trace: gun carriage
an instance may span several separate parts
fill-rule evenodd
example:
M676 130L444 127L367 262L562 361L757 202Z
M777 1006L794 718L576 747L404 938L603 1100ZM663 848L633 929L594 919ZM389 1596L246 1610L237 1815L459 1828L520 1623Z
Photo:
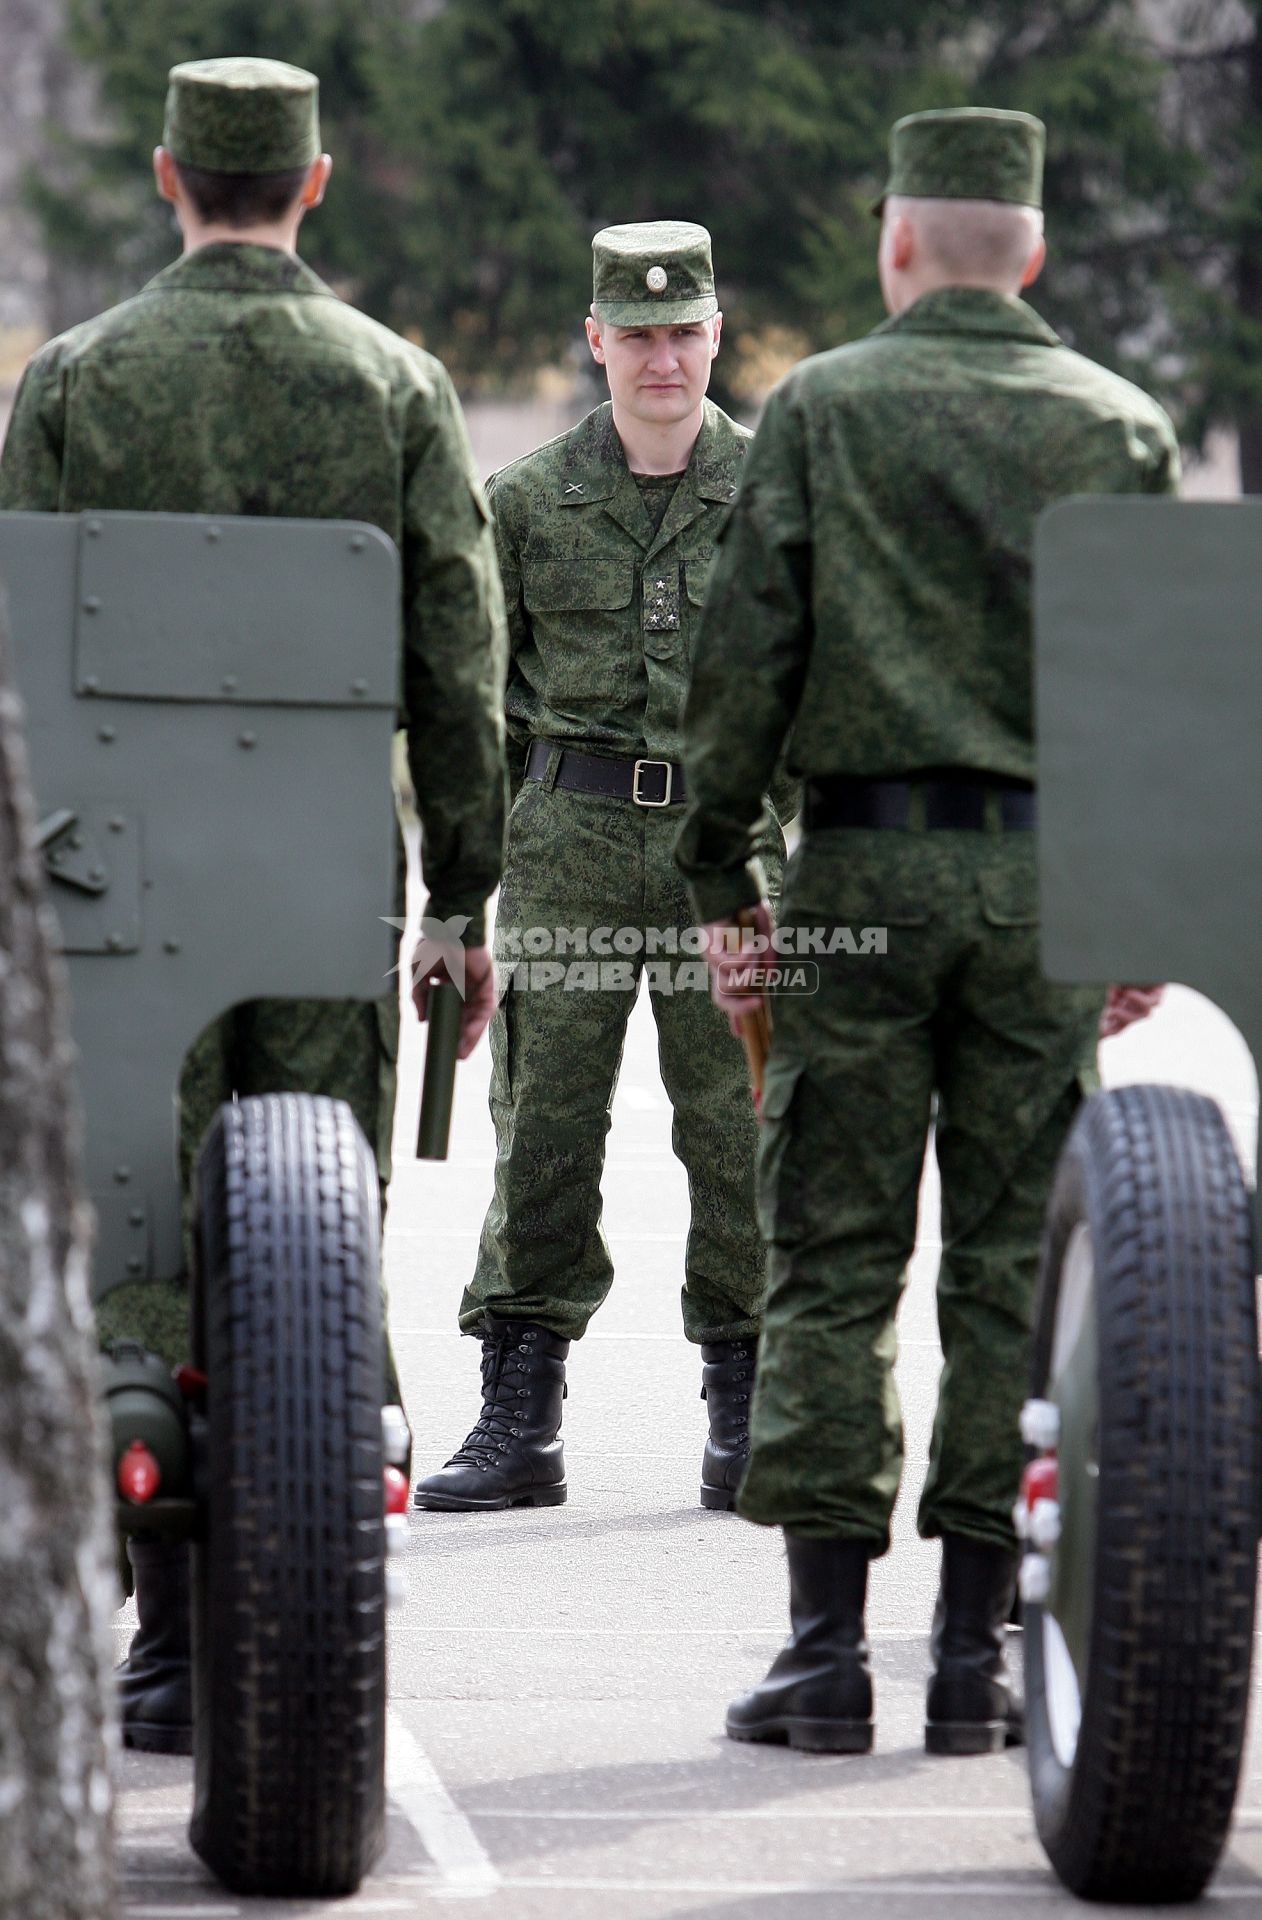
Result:
M1027 1539L1023 1567L1029 1760L1037 1829L1057 1873L1088 1899L1165 1902L1197 1897L1213 1872L1226 1840L1241 1767L1252 1661L1262 1452L1256 1296L1259 1227L1238 1151L1219 1105L1183 1088L1140 1084L1093 1095L1066 1142L1048 1212L1025 1438L1031 1450L1017 1520ZM1043 944L1047 974L1062 981L1180 981L1203 991L1234 1021L1256 1061L1262 1056L1262 654L1256 638L1262 505L1091 499L1061 503L1042 517L1036 545L1036 635Z
M374 527L347 523L92 513L0 516L0 559L50 889L69 972L84 1119L85 1177L96 1216L94 1295L131 1283L177 1284L187 1273L177 1156L176 1087L187 1050L214 1017L259 996L376 1000L392 965L394 813L387 774L398 692L399 560L392 543ZM376 1160L344 1103L281 1091L222 1107L199 1150L192 1226L190 1363L175 1375L137 1340L115 1343L105 1370L121 1530L192 1541L195 1798L190 1840L216 1874L238 1892L329 1895L354 1891L383 1837L387 1541L405 1526L407 1430L400 1409L384 1409Z

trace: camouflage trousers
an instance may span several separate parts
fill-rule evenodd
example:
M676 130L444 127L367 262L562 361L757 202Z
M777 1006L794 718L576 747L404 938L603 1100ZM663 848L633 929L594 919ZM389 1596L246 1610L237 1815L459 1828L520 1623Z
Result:
M198 1147L219 1106L232 1098L281 1091L323 1094L346 1100L375 1152L383 1199L390 1174L398 1025L397 1003L393 988L379 1002L267 999L244 1003L211 1024L188 1051L179 1086L179 1173L185 1202L186 1242L191 1221L191 1178ZM187 1286L182 1282L129 1282L109 1290L96 1305L96 1316L101 1343L120 1337L138 1338L174 1366L188 1360L189 1314Z
M1043 1215L1057 1154L1093 1070L1102 991L1049 985L1040 973L1033 833L833 830L812 834L789 862L780 925L886 929L886 951L821 959L818 994L776 997L758 1171L760 1215L770 1246L768 1293L752 1422L752 1457L738 1504L746 1518L816 1537L855 1537L884 1552L904 1458L895 1378L896 1310L916 1235L918 1193L934 1094L937 1098L936 1149L942 1183L942 1254L936 1301L944 1362L918 1529L927 1538L947 1531L1012 1547L1012 1513L1023 1457L1019 1434Z
M497 1139L495 1191L483 1228L475 1272L461 1303L460 1327L472 1333L485 1310L539 1322L564 1337L579 1338L610 1288L614 1271L603 1227L600 1186L611 1107L632 1003L646 973L657 1027L660 1070L673 1110L672 1146L687 1171L691 1207L682 1298L684 1333L694 1343L756 1334L764 1286L764 1252L758 1229L754 1191L755 1123L742 1048L709 1000L704 962L686 950L651 954L618 931L677 933L693 925L688 898L673 858L676 809L645 810L627 802L525 783L512 810L495 932L502 991L490 1032L493 1069L491 1108ZM531 931L581 928L596 934L580 970L573 946L552 965L567 977L552 983L525 954L540 946ZM769 877L778 883L783 844L762 850Z

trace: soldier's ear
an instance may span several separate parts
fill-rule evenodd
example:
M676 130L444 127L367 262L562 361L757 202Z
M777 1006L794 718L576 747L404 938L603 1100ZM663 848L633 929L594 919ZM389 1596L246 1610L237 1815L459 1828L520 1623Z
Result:
M333 163L329 154L321 154L311 165L301 193L300 204L304 210L316 207L322 202L332 170Z
M720 310L712 317L712 330L711 359L717 356L719 350L723 319L723 315Z
M916 250L916 236L913 222L903 213L897 213L891 221L888 244L890 263L897 271L905 270L911 263Z
M1022 291L1031 286L1039 276L1046 261L1046 243L1044 237L1040 236L1027 262L1020 284Z
M159 197L173 204L177 202L179 197L179 186L174 159L168 150L160 145L154 149L152 163L156 187Z
M590 350L595 361L599 364L605 364L605 355L600 324L593 310L585 319L585 329Z

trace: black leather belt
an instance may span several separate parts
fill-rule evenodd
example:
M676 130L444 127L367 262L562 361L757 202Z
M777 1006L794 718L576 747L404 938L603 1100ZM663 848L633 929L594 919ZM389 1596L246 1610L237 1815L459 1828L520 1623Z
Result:
M921 825L926 830L983 830L992 822L1007 830L1033 829L1038 818L1035 791L1021 783L963 775L957 779L933 777L911 780L876 780L839 776L809 780L805 786L803 821L807 830L834 828L904 828Z
M686 797L682 767L673 762L649 758L617 758L562 748L554 785L560 788L628 800L644 808L660 808L680 804ZM525 777L537 781L543 779L556 744L539 738L531 743L526 762Z

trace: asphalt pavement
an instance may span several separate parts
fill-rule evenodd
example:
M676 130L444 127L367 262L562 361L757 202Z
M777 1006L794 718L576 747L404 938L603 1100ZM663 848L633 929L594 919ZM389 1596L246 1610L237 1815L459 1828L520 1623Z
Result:
M930 1760L922 1747L923 1687L938 1556L913 1530L940 1358L932 1300L938 1250L935 1170L926 1167L919 1243L902 1316L899 1380L905 1408L908 1465L891 1552L874 1570L869 1611L877 1696L877 1747L871 1757L837 1758L731 1743L721 1733L726 1700L758 1679L785 1635L786 1581L778 1534L698 1508L698 1472L705 1427L697 1354L682 1341L678 1299L687 1198L657 1071L652 1019L642 997L633 1016L610 1136L605 1215L618 1271L611 1297L571 1357L565 1425L569 1504L558 1509L485 1515L412 1514L407 1559L411 1598L392 1618L389 1735L390 1839L381 1867L337 1914L493 1915L499 1920L936 1920L980 1912L992 1920L1067 1915L1077 1907L1052 1876L1033 1832L1023 1755ZM419 1039L407 1022L386 1260L392 1320L420 1471L445 1460L477 1415L478 1346L455 1333L456 1308L492 1184L486 1046L461 1070L450 1160L425 1166L410 1159L419 1084ZM213 1920L318 1913L320 1902L245 1901L218 1888L186 1847L192 1763L127 1754L120 1765L120 1845L128 1920ZM1252 1066L1235 1030L1208 1004L1177 990L1157 1017L1105 1049L1108 1079L1172 1079L1217 1094L1251 1157L1258 1096ZM1262 1916L1262 1743L1255 1726L1231 1846L1209 1897L1233 1915Z

